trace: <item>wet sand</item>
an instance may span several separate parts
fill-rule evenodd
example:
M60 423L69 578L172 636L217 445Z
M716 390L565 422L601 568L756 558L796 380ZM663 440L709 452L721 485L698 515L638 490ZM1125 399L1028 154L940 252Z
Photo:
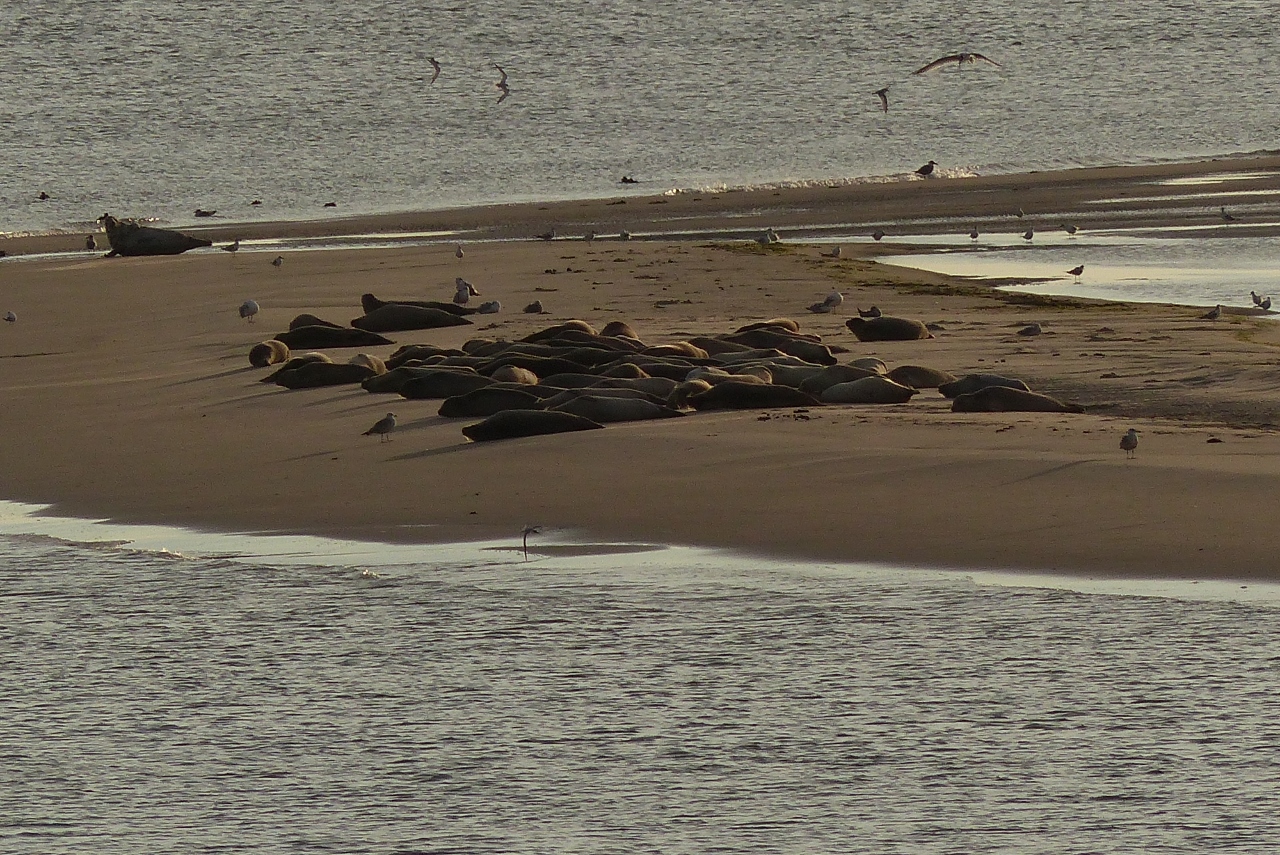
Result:
M455 259L452 244L286 253L282 267L270 265L277 252L195 252L168 258L110 259L87 253L0 262L0 309L20 318L0 329L1 494L75 515L246 531L281 530L404 542L513 537L528 523L608 537L727 547L802 558L1135 575L1274 578L1277 541L1268 499L1280 485L1280 330L1272 320L1240 312L1205 322L1194 309L1036 297L875 263L876 255L903 251L890 243L849 245L837 261L801 239L832 223L975 222L984 230L1018 228L1017 208L1043 222L1222 226L1217 205L1236 205L1229 196L1182 206L1140 195L1157 181L1280 170L1280 157L891 184L556 203L295 223L219 226L202 232L219 241L398 231L452 231L466 243L466 258ZM437 417L438 402L370 394L356 387L289 391L257 382L267 371L248 366L247 351L304 311L343 324L358 316L363 291L388 299L449 299L458 274L505 308L470 327L389 334L397 342L456 346L473 337L514 339L566 318L629 321L649 344L725 332L752 321L787 315L849 354L952 371L998 371L1086 407L1088 414L957 414L932 390L899 407L815 407L804 420L790 411L706 413L585 432L477 445L463 440L460 421ZM943 325L932 340L860 345L843 324L858 306ZM80 249L83 234L0 240L8 253ZM561 234L628 229L645 240L521 240L554 226ZM836 314L810 316L803 308L837 287L847 298ZM390 409L400 417L392 442L359 435ZM734 241L767 225L787 239L771 249ZM1228 179L1213 188L1280 189L1273 176ZM1131 426L1143 432L1136 460L1125 461L1118 439ZM1261 224L1269 201L1255 194L1237 200ZM263 306L256 323L241 321L235 308L249 297ZM1034 320L1045 334L1024 339L1015 330ZM518 312L540 298L549 315ZM1102 208L1088 200L1127 199ZM357 351L332 350L338 362Z

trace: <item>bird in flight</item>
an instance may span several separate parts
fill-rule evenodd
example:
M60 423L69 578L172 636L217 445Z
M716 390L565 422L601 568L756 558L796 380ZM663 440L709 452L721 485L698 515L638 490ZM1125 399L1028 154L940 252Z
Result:
M929 63L912 73L914 75L923 74L953 63L959 68L966 64L973 64L980 60L997 67L1002 67L999 63L979 53L973 52L963 52L942 57Z
M501 103L510 95L510 89L507 83L508 75L502 67L495 63L492 67L501 73L501 79L493 85L498 89L502 92L497 103Z
M882 105L882 109L884 113L887 113L889 109L888 105L887 92L889 91L889 87L885 87L875 91L874 94L879 98Z
M433 74L429 82L429 85L434 84L440 75L441 71L441 67L437 60L433 57L429 57L427 60L433 69Z

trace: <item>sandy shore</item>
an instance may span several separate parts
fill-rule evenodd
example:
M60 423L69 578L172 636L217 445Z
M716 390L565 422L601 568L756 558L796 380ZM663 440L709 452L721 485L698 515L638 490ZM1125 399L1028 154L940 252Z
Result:
M105 259L87 252L0 263L0 308L20 318L0 329L1 495L75 515L237 530L285 530L376 539L433 541L514 536L526 522L611 537L729 547L806 558L1144 575L1276 578L1277 535L1268 500L1280 486L1280 326L1246 314L1204 322L1193 309L1029 297L874 263L875 253L902 249L868 245L831 260L798 239L831 223L977 222L983 230L1016 228L1016 208L1042 221L1214 227L1220 197L1183 206L1160 181L1226 173L1214 191L1280 189L1280 179L1231 176L1280 168L1280 157L828 188L529 205L309 223L221 226L209 236L257 238L391 231L456 231L468 242L466 258L455 259L452 244L288 253L281 268L269 263L276 253L203 251L167 258ZM954 414L935 391L897 407L824 407L797 421L789 411L724 413L610 426L604 430L478 445L463 440L460 421L437 417L438 401L411 401L346 387L292 392L257 382L267 372L248 366L247 351L306 311L342 324L360 315L359 296L448 300L457 274L506 307L469 328L390 334L396 342L455 346L472 337L515 338L564 319L628 320L650 344L721 332L764 318L789 315L850 354L963 372L995 370L1087 407L1088 414ZM870 306L944 326L933 340L860 345L843 325L856 305ZM563 233L630 229L648 240L477 242L482 238L525 238L553 225ZM768 224L790 239L775 249L709 239L677 239L681 233L748 234ZM10 254L80 248L83 234L0 240ZM390 409L401 417L393 442L379 443L359 434ZM837 287L846 294L844 313L810 316L802 308ZM1117 441L1131 425L1143 432L1137 460L1125 461ZM235 307L250 296L264 307L255 325L240 320ZM1042 323L1045 335L1024 339L1013 332L1029 320ZM551 314L526 316L518 308L537 297Z

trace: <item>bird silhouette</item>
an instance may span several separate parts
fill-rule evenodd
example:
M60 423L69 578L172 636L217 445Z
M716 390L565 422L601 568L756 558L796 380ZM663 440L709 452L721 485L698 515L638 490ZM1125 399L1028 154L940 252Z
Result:
M1068 224L1064 224L1062 227L1068 235L1073 236L1077 233L1078 227L1074 225Z
M937 165L935 161L931 160L916 170L915 173L924 177L928 177L933 173L936 166Z
M1002 67L999 63L979 53L973 52L962 52L939 58L912 72L913 75L920 75L954 63L959 68L966 64L974 64L978 61L982 61L997 67Z
M428 85L433 85L441 74L441 67L437 60L433 57L429 57L427 60L433 69L433 73Z
M221 247L224 251L232 253L237 252L240 246L240 238L237 237L232 244Z
M85 246L86 250L92 251L97 249L96 241L94 235L91 234L86 237Z
M837 244L831 251L819 253L824 257L835 258L841 258L841 247Z
M1220 303L1199 318L1214 321L1218 320L1222 314L1222 307Z
M1082 264L1066 272L1077 278L1081 276L1084 270L1084 265Z
M874 93L879 99L881 103L883 112L887 114L889 110L888 104L887 93L889 91L889 87L885 87L875 91Z
M1021 235L1025 240L1030 241L1034 238L1034 228L1029 228Z
M540 527L527 525L522 528L522 541L525 560L528 560L528 536L531 534L539 534L541 531Z
M271 263L273 266L278 268L282 266L284 260L282 256L276 256Z
M880 241L887 234L883 231L878 229L872 233L873 240Z
M1237 218L1231 214L1226 210L1225 206L1220 207L1221 216L1224 222L1234 222Z
M4 316L4 320L9 323L14 323L17 321L17 317L15 313L9 310Z
M465 254L463 249L461 245L457 245L455 249L455 257L459 259L463 258Z
M1268 295L1259 303L1259 307L1264 310L1269 311L1271 307L1272 303L1271 299Z
M1255 306L1260 306L1262 301L1262 297L1255 292L1256 291L1250 291L1252 301Z
M510 88L507 83L508 75L502 67L495 63L492 67L501 73L501 79L493 85L502 93L497 103L501 103L510 95Z
M970 231L969 236L972 240L976 241L979 237L979 233L978 229L975 225Z

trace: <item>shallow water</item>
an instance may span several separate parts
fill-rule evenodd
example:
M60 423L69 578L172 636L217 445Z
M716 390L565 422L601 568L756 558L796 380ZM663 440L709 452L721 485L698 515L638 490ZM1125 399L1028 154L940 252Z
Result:
M8 74L0 93L0 231L86 226L104 211L187 223L198 206L231 220L306 218L476 203L901 174L933 158L946 174L1008 172L1248 151L1275 146L1277 60L1270 5L1250 0L1128 3L975 0L943 10L918 0L891 4L826 0L700 3L683 0L583 5L554 0L426 6L407 0L346 4L306 0L15 0L0 8ZM910 73L938 56L976 50L1000 62L915 76ZM494 62L510 72L511 97L498 105ZM429 85L429 56L438 57L445 71ZM890 85L888 114L872 93ZM616 183L624 173L642 181L628 188Z
M0 848L7 852L913 852L1251 852L1264 850L1279 832L1275 747L1280 729L1270 708L1280 680L1280 595L1272 588L1178 584L1107 583L1126 593L1085 593L1044 578L1019 580L855 565L804 565L682 550L580 558L546 558L474 546L409 548L68 524L23 518L11 508L0 536L0 667L9 678L0 709ZM79 542L20 531L83 531Z

